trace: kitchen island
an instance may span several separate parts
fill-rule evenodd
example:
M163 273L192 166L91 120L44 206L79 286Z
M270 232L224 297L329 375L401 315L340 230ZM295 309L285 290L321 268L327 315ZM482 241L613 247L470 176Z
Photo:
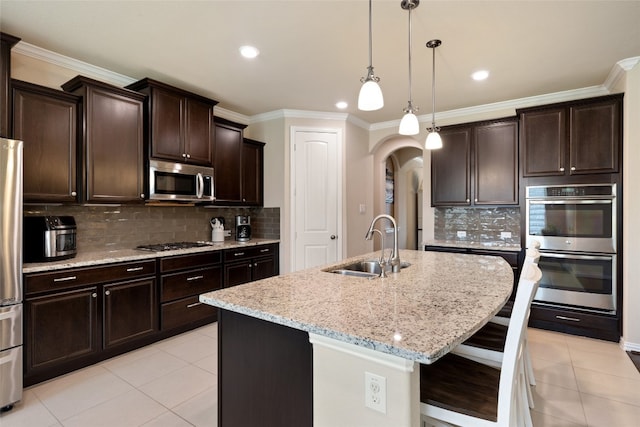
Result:
M513 274L509 264L498 257L404 250L400 252L401 261L412 264L384 279L368 279L341 275L329 272L357 261L377 258L378 254L369 254L344 260L336 264L296 272L201 295L200 301L220 308L219 325L219 425L227 427L254 424L288 426L366 425L371 426L396 425L419 426L419 370L416 363L433 363L484 325L506 302L512 290ZM365 374L373 374L374 380L382 378L386 392L375 398L379 411L365 406Z

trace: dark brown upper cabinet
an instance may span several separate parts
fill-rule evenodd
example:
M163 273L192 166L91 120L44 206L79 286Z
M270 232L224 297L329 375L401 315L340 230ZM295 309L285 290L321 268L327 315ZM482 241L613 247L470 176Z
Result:
M622 132L622 94L577 101L523 109L517 111L520 118L520 135L523 159L523 177L562 176L607 173L619 173L621 130Z
M12 104L10 87L11 67L11 50L21 39L0 31L0 137L11 137L11 125L12 121L11 114L12 110L11 108Z
M82 97L81 132L82 137L81 154L82 179L84 190L84 201L88 203L120 203L143 202L145 198L144 189L143 122L143 103L145 98L143 94L114 86L82 76L78 76L62 85L64 90Z
M492 121L457 125L443 128L440 133L443 143L442 149L431 151L432 197L432 206L518 205L518 156L517 152L518 124L515 118Z
M244 138L243 130L246 126L220 118L215 118L214 170L215 176L216 200L215 204L224 205L263 206L263 151L264 143Z
M12 79L11 83L13 98L13 132L14 138L24 141L24 202L29 203L73 203L78 201L77 162L76 152L77 142L77 126L79 97L62 91Z
M150 158L209 166L213 166L213 109L218 102L201 96L151 79L145 78L126 87L148 95L145 118L145 127L149 144L149 154Z
M244 137L242 147L242 200L244 204L254 206L263 206L264 203L263 198L263 185L264 157L263 153L265 143L245 138Z

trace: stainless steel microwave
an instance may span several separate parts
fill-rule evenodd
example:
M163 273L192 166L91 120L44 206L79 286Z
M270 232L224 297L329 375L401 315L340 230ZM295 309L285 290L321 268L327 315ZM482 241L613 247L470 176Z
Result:
M154 160L150 160L149 167L149 200L156 200L169 201L202 202L215 201L214 172L213 168L200 166Z

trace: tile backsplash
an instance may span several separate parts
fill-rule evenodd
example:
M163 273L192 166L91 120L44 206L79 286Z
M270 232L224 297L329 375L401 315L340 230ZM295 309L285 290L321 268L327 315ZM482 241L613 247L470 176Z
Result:
M209 208L189 206L136 206L122 205L80 206L24 205L24 215L73 215L77 224L77 245L79 250L88 251L102 250L129 249L141 244L186 241L211 241L211 228L209 222L212 217L224 216L225 220L225 229L231 230L231 239L235 239L235 215L251 215L252 237L259 238L280 239L280 208Z
M516 245L520 244L520 211L519 207L471 208L454 208L435 208L434 235L435 240L478 242L483 243L503 242ZM512 237L506 238L500 237L502 232L510 232ZM466 236L459 236L457 232L464 232Z

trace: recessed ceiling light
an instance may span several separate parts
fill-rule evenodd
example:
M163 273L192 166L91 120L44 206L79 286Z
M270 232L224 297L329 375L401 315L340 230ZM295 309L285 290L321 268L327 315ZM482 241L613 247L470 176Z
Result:
M475 72L471 75L474 80L479 81L487 79L489 75L489 72L485 70L480 70Z
M239 50L240 50L241 55L246 58L253 58L257 57L259 53L258 49L252 46L244 45L246 46L241 46Z
M339 109L346 109L348 107L348 103L344 101L340 101L335 104L335 106Z

